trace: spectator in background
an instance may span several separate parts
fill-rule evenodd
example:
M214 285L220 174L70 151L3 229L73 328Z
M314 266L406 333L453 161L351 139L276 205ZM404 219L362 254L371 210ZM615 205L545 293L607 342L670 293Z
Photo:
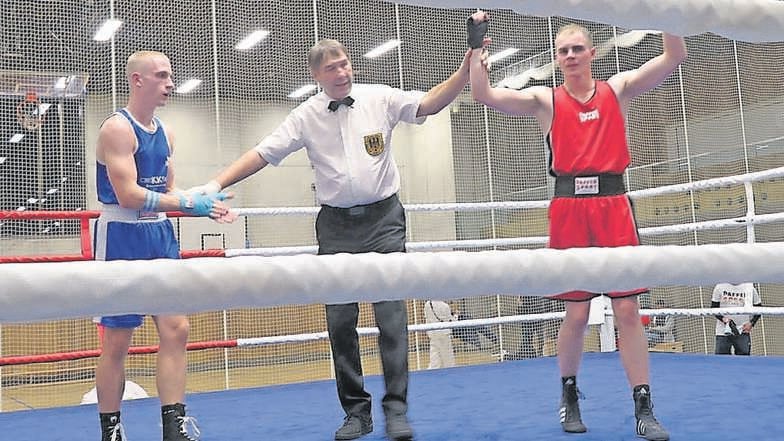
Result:
M537 320L531 321L521 322L520 344L517 350L509 354L506 358L514 360L539 357L543 355L543 347L545 339L545 330L549 328L557 328L557 321L551 320ZM559 302L540 296L520 296L517 301L516 310L517 315L540 314L553 312Z
M452 341L452 333L451 329L439 329L426 331L430 341L429 360L428 369L432 369L453 367L456 365ZM458 316L453 315L450 305L446 302L438 300L427 300L424 305L425 323L436 323L456 321Z
M483 335L494 348L497 346L499 339L497 334L491 325L483 325L481 326L463 326L453 328L453 335L472 347L478 351L484 348L482 340ZM457 317L459 321L466 321L475 319L466 309L464 304L460 307L454 307L453 314Z
M671 343L675 341L674 335L675 319L674 315L663 315L643 316L643 319L648 319L647 323L643 322L645 326L645 334L650 348L661 343ZM657 299L655 303L655 309L665 309L669 307L663 299Z
M759 314L752 316L745 314L740 315L716 315L717 320L716 331L715 354L730 355L733 348L735 355L751 355L751 331L760 318ZM716 308L762 306L760 295L752 283L744 283L737 285L726 283L719 283L714 288L711 301L711 307Z

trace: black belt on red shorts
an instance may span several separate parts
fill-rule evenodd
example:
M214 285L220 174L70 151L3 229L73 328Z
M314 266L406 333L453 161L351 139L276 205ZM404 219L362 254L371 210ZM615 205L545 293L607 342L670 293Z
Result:
M554 197L590 197L626 194L623 175L605 174L590 176L556 176Z

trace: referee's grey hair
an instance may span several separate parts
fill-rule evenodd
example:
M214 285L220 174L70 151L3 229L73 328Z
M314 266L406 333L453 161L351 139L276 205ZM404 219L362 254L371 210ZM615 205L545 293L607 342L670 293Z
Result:
M326 56L336 56L345 55L350 61L350 56L344 45L339 41L332 39L322 39L315 44L310 50L308 54L308 65L312 71L319 68Z

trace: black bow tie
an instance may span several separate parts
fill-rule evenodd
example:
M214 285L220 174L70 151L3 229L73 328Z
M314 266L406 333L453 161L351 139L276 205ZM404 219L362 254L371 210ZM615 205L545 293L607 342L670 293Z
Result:
M334 100L329 102L328 107L329 111L334 112L338 110L341 105L345 105L351 107L355 101L352 97L348 96L340 100Z

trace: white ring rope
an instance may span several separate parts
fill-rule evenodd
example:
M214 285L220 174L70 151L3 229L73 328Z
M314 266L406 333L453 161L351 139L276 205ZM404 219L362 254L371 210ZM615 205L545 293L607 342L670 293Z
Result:
M739 175L714 178L680 184L676 184L633 191L627 194L634 199L645 197L657 196L676 192L698 190L702 190L724 186L744 184L766 180L784 176L784 167L779 167L761 171Z
M407 251L414 252L421 251L444 250L475 248L487 248L513 246L536 245L542 245L548 243L548 238L541 236L534 236L532 237L507 238L464 240L430 241L416 242L407 242L406 247ZM237 249L229 249L225 250L225 257L252 256L275 256L282 255L315 254L318 252L318 246L276 247L249 248Z
M784 2L771 0L525 0L396 0L397 3L452 9L460 8L509 9L525 15L549 16L556 15L615 25L630 29L655 29L686 36L711 32L732 39L749 42L761 42L784 41Z
M640 235L646 237L697 231L713 230L723 228L765 224L784 221L784 213L762 214L725 219L655 227L648 227L639 229ZM528 237L464 240L436 241L410 242L406 243L406 250L412 252L423 251L502 247L540 245L548 244L548 236L530 236ZM317 254L318 246L297 246L295 247L274 247L231 249L224 250L226 257L251 256L269 256L307 254Z
M565 312L528 314L455 321L416 324L410 324L407 328L409 332L420 332L434 330L488 326L494 326L507 324L537 322L546 320L561 319L565 316ZM777 316L784 315L784 307L766 307L744 308L736 307L734 308L685 309L643 309L639 311L641 316L673 315L678 316L712 316L717 314L726 315L744 314L753 315ZM317 340L325 340L329 337L326 331L321 332L247 338L237 338L237 345L241 347L248 346L256 346L286 343L307 342ZM356 329L359 336L374 336L379 335L379 329L375 327L361 327ZM608 315L612 315L612 311L608 309Z
M650 316L665 315L670 315L688 317L710 316L717 315L771 315L775 316L784 315L784 307L727 307L723 308L679 309L678 308L656 309L640 309L640 315Z
M740 175L715 178L704 180L631 191L627 193L630 198L635 199L693 190L701 190L723 186L745 184L784 176L784 166L772 169ZM406 212L460 211L481 211L493 209L543 209L549 206L549 200L541 201L515 201L472 203L405 204ZM242 216L299 215L315 216L318 212L320 207L262 207L258 208L237 208L232 211Z
M21 322L130 313L152 314L201 312L233 308L409 299L450 298L497 294L550 295L576 289L600 292L675 285L706 285L721 282L739 283L751 280L761 283L784 283L784 243L759 243L688 246L643 246L608 248L547 249L475 252L311 255L268 257L205 258L180 260L161 259L152 261L96 261L12 264L0 264L0 322Z
M406 204L405 209L409 212L462 211L468 212L483 211L490 209L541 209L549 207L549 201L512 201L485 203L446 203L424 204ZM313 216L317 214L320 208L318 207L261 207L259 208L241 208L233 209L238 215L253 216L288 215L308 215ZM784 167L781 173L784 176Z
M649 227L640 229L640 234L644 236L650 236L677 233L685 232L700 231L730 227L767 224L784 220L784 213L767 214L739 217L727 219L682 224L657 227Z
M633 191L628 193L630 198L635 199L693 190L703 190L717 187L752 183L784 176L784 166L772 169L740 175L723 177ZM742 217L654 227L648 227L638 230L641 236L651 236L771 223L784 220L784 213L758 215L748 214ZM539 245L546 245L549 237L543 236L528 236L530 237L412 242L406 244L407 251L423 251ZM547 208L550 201L509 201L505 202L426 204L416 204L404 205L407 212L462 211L477 211L495 209L516 209ZM231 249L225 251L226 257L251 256L268 256L310 254L317 254L318 246L294 246L292 247L274 247ZM318 214L319 207L271 207L269 208L243 208L235 209L238 215L312 215Z

